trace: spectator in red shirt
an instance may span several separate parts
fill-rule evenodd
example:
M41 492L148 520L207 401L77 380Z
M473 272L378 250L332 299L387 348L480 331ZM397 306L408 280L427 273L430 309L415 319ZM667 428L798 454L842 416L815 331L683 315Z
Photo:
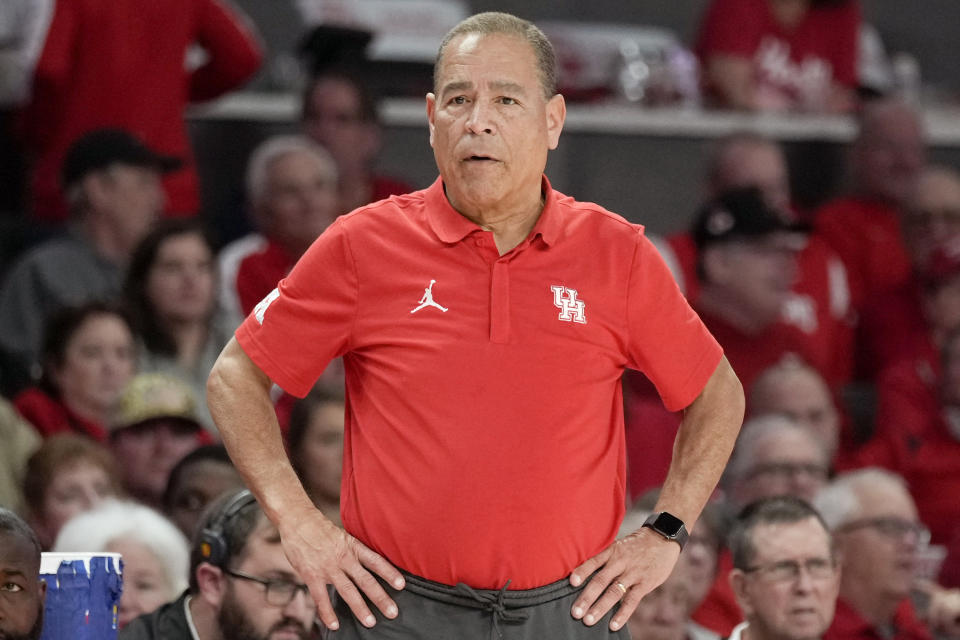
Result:
M339 176L339 213L345 213L363 205L395 195L400 195L413 190L407 183L376 174L375 162L381 148L381 131L374 98L364 83L360 81L357 75L345 69L329 68L321 71L311 79L303 94L301 126L305 134L329 151L335 160Z
M26 110L25 127L28 150L35 156L31 185L33 214L42 221L61 223L67 218L67 208L60 192L58 177L67 147L80 135L100 127L120 127L135 133L161 152L189 160L185 166L165 180L168 214L195 215L199 207L198 186L183 113L187 103L209 100L243 84L259 68L262 52L253 26L245 16L222 0L169 0L145 3L138 0L73 0L56 4L44 47L35 69L32 102Z
M337 190L338 168L330 154L309 138L299 135L284 135L270 138L259 145L250 156L246 174L246 188L254 220L260 232L237 240L222 251L220 259L223 281L221 292L222 305L232 317L231 323L234 327L266 296L289 271L310 245L339 215Z
M851 378L853 347L853 317L848 280L843 263L834 251L819 238L808 235L796 258L796 276L785 301L779 322L792 327L794 337L804 343L805 356L823 375L834 392ZM791 224L796 219L792 210L787 162L782 148L774 141L748 132L730 136L719 143L710 161L707 177L707 197L714 198L728 190L752 187L759 189L770 208ZM672 266L678 282L689 300L696 305L701 286L697 271L698 251L691 232L671 235L660 249Z
M825 636L825 640L928 640L932 637L929 628L918 617L910 598L914 581L917 553L929 539L929 533L919 520L917 510L904 482L900 476L873 467L839 475L816 497L815 504L833 533L842 564L840 595L833 624Z
M940 339L953 327L941 324L945 317L931 318L924 313L934 311L925 301L929 287L938 279L945 280L940 284L947 285L945 278L951 274L953 257L960 249L960 198L960 174L948 167L930 166L921 173L916 190L909 199L902 219L905 244L912 266L911 277L896 289L874 296L865 302L860 318L860 371L872 378L900 360L923 358L935 362L938 358ZM949 289L938 287L942 294L949 294ZM941 323L935 327L930 326L937 319Z
M918 115L911 107L895 99L881 99L864 104L859 121L859 131L850 151L848 166L851 188L849 193L825 204L814 216L815 232L833 248L845 263L849 275L855 303L860 305L874 295L886 293L909 280L911 266L901 229L902 215L910 197L915 193L925 158L924 130Z
M791 304L791 290L796 280L798 255L805 238L768 206L757 189L741 189L727 192L704 205L695 223L693 235L699 251L698 273L701 285L700 292L693 305L722 346L748 394L755 379L760 373L786 356L799 357L827 375L836 355L803 329L817 322L810 304Z
M111 410L136 369L134 335L129 319L117 308L107 304L95 302L78 307L66 308L52 318L46 327L43 351L43 373L38 386L26 389L15 397L14 406L43 436L66 432L85 435L101 442L107 442L106 428Z
M720 106L751 110L836 112L849 110L855 105L856 67L860 21L860 6L857 0L712 0L701 24L696 50L701 60L706 88Z

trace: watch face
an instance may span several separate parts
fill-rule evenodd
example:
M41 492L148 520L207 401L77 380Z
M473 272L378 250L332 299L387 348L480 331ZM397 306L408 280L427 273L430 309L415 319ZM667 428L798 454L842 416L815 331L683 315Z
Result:
M684 524L680 519L666 512L661 512L658 516L654 524L655 529L661 532L668 537L675 537L683 530Z

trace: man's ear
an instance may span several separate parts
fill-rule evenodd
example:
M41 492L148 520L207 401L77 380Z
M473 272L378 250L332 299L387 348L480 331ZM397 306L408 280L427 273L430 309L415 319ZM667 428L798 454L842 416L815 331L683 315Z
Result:
M428 121L430 146L433 147L434 143L435 120L436 110L436 96L431 92L426 94L426 109Z
M47 591L47 584L46 580L39 580L38 585L39 597L41 602L45 602L45 598Z
M548 141L548 148L552 150L557 148L562 130L565 121L566 113L565 98L559 93L551 97L547 103L546 108L546 118Z
M733 569L727 577L738 605L745 619L749 618L753 612L753 608L749 598L746 592L747 582L747 576L741 569Z
M226 576L220 568L208 563L204 562L196 568L196 578L199 592L197 595L206 601L218 611L221 607L226 591Z

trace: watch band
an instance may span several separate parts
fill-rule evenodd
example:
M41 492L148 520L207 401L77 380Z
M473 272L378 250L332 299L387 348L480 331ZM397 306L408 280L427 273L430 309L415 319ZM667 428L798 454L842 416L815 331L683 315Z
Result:
M643 523L642 527L648 527L668 540L676 541L680 546L682 550L690 536L683 521L668 512L664 511L651 514Z

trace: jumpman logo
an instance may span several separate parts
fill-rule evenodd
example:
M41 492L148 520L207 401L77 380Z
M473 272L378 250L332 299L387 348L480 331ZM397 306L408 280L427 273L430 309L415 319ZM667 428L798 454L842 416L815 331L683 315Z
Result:
M409 312L412 314L426 307L434 307L438 309L442 312L448 311L448 309L440 305L433 300L432 288L436 281L437 280L431 279L429 286L425 289L422 297L419 302L419 306L418 306Z

